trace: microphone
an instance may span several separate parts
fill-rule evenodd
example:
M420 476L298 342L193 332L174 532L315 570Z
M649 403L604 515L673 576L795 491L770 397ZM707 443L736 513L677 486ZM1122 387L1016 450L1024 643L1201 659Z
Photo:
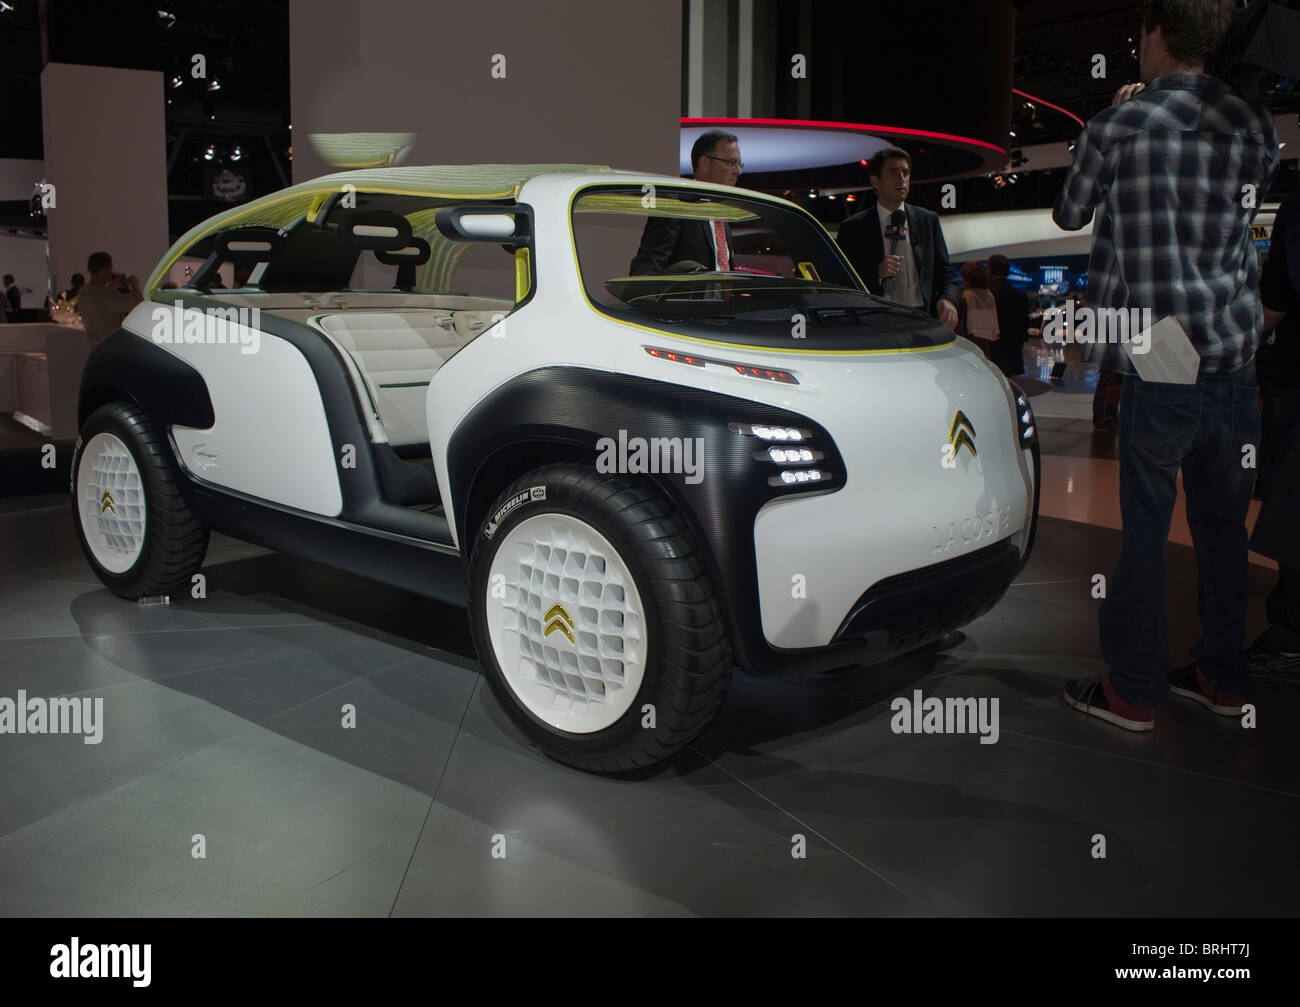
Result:
M893 211L885 228L884 235L887 254L896 255L902 255L907 238L907 224L905 211L901 207ZM887 277L882 282L882 293L888 293L892 288L892 281L897 277Z

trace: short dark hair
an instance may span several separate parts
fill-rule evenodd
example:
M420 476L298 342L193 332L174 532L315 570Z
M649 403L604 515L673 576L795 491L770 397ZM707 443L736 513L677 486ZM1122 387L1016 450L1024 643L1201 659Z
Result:
M87 269L90 273L94 273L112 264L111 256L106 252L98 251L93 253L88 257L87 264Z
M963 281L970 287L976 289L986 289L988 285L988 275L983 266L976 260L970 260L963 264L960 270L960 275Z
M989 256L987 263L988 274L992 277L1009 277L1010 267L1009 259L1004 255L998 254L994 254Z
M11 284L15 283L15 277L11 274L5 274L3 277L3 282L6 284Z
M79 284L84 284L85 278L83 274L77 272L72 274L71 280L74 285Z
M1171 57L1180 63L1189 64L1206 63L1226 36L1233 13L1232 0L1144 0L1141 10L1143 28L1149 33L1159 26Z
M693 173L697 171L699 161L703 156L710 155L723 143L738 142L738 136L723 131L714 129L701 134L694 143L691 150L691 165Z
M905 159L910 170L912 163L912 158L908 152L898 147L887 147L877 152L870 160L868 166L868 177L881 177L889 160L900 158Z

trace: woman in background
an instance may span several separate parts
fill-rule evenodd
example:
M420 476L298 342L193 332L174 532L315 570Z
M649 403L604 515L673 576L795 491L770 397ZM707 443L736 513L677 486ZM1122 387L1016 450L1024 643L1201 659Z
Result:
M996 301L989 287L987 270L976 261L969 261L962 266L960 272L962 283L958 307L959 321L957 333L970 339L978 345L987 358L991 357L992 343L999 339L1000 331L998 322Z

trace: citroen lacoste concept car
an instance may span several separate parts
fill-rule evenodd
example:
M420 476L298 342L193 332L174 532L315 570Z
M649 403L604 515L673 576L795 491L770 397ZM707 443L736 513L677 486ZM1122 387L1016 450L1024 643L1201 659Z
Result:
M795 205L753 191L572 164L365 169L319 178L234 208L183 235L148 280L145 300L93 351L84 373L71 489L78 534L96 575L126 599L186 589L201 565L211 529L467 607L475 644L496 698L533 743L555 759L596 772L628 771L666 758L699 734L722 702L733 666L757 675L820 674L872 663L920 646L981 615L999 599L1030 553L1037 516L1038 443L1029 404L971 344L925 314L870 295L824 229ZM162 286L182 255L203 260L179 290ZM234 287L214 285L220 270L234 271Z

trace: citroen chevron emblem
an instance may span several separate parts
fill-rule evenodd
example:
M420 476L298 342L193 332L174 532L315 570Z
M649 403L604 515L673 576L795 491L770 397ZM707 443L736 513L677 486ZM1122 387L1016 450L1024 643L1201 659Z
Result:
M975 445L975 428L969 419L961 410L957 410L954 416L950 430L948 441L953 447L952 457L955 459L963 446L968 447L973 457L978 455Z
M543 637L548 636L553 632L558 631L562 633L569 639L570 643L574 643L573 622L566 610L559 604L555 604L547 612L545 616L546 625Z
M100 499L101 505L101 514L107 510L111 510L116 515L116 511L114 501L109 490L105 489Z

